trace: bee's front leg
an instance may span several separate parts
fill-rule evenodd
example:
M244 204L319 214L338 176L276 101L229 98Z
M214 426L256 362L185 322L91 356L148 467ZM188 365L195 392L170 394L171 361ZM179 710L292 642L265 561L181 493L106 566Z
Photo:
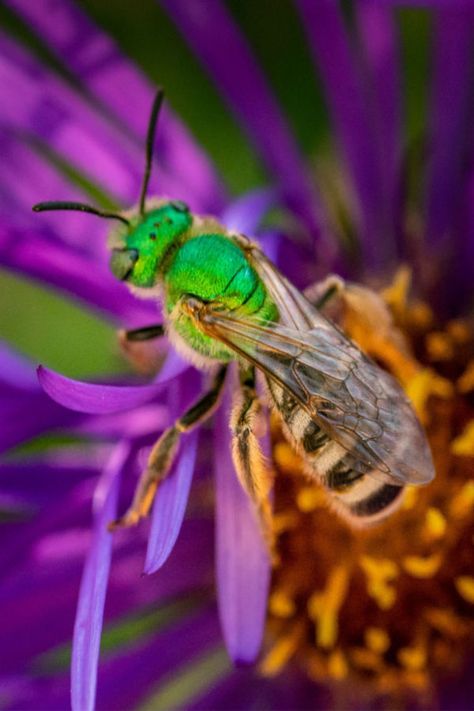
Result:
M165 331L164 326L160 324L155 324L131 330L118 330L118 341L122 353L136 371L145 375L152 375L157 372L163 359L161 355L154 346L151 341L164 335Z
M262 422L261 415L261 407L255 388L255 368L245 368L240 371L240 389L236 391L230 422L232 434L232 455L239 481L255 506L261 527L263 537L268 547L273 564L277 560L272 520L272 512L270 494L273 482L273 473L269 468L265 460L258 442L257 435Z
M160 482L164 480L169 472L176 454L181 434L188 432L212 415L219 403L226 372L226 366L220 368L209 391L203 396L170 427L165 430L154 446L150 454L147 465L141 476L135 491L132 503L126 513L119 519L110 523L108 528L112 531L121 527L129 527L134 525L148 514Z
M123 334L123 338L128 342L139 342L151 340L162 336L166 333L163 324L154 324L152 325L130 330L121 331L120 333Z

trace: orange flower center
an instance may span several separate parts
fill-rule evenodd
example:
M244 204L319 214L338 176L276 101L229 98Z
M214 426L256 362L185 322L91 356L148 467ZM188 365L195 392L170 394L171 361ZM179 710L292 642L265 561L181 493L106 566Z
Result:
M408 278L403 269L383 295L397 326L387 333L355 318L349 304L343 316L343 326L359 345L395 374L403 384L428 434L437 472L435 480L425 488L407 487L401 509L380 525L364 530L352 530L328 508L325 490L302 476L302 462L284 438L278 424L274 423L274 458L277 469L274 524L280 563L275 567L269 606L268 647L260 668L264 675L276 675L289 661L299 663L313 679L335 688L341 706L341 689L359 690L358 703L362 698L415 696L428 705L437 681L461 671L474 636L474 329L465 321L453 321L439 327L426 304L407 303Z

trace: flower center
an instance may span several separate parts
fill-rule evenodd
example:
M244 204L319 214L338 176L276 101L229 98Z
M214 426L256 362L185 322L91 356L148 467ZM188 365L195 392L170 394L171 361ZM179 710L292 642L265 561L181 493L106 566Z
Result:
M348 708L341 701L341 688L365 690L370 697L423 695L427 703L438 678L460 672L474 635L474 571L473 564L474 516L474 332L466 322L456 321L435 329L433 316L425 305L406 303L406 289L400 277L385 295L398 326L408 343L408 350L394 348L377 333L351 326L349 313L343 324L358 344L390 369L402 382L427 430L437 472L435 480L426 488L407 487L401 509L382 524L363 530L352 530L329 509L325 490L302 476L302 463L284 438L278 424L274 423L274 457L278 471L275 494L275 524L280 562L274 573L269 609L268 632L269 646L260 668L264 675L276 675L289 661L295 661L315 680L338 688L338 704Z

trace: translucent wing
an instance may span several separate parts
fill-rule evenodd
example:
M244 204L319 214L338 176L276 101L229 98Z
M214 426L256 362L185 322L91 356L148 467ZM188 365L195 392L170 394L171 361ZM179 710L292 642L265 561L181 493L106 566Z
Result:
M264 256L260 253L252 258L280 312L280 322L266 324L244 318L237 312L214 311L209 304L200 315L201 325L209 334L220 340L242 357L256 365L271 379L287 390L330 437L354 455L362 472L369 467L378 470L377 476L396 484L424 484L434 477L432 458L425 435L405 394L396 380L363 354L341 331L308 302L302 294L286 280Z

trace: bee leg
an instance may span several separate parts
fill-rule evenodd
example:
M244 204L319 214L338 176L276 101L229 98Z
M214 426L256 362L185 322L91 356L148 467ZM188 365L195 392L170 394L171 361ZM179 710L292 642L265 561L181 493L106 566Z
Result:
M337 276L330 275L327 279L309 288L305 293L308 299L327 316L338 323L349 337L353 339L367 354L380 361L403 382L407 382L416 374L418 367L405 338L399 328L395 325L391 311L381 295L368 287L352 282L345 282ZM336 304L333 300L335 296L339 297Z
M165 332L163 324L154 324L149 326L130 330L122 331L120 332L124 335L125 340L134 342L139 341L144 341L154 339L163 336Z
M263 537L268 547L273 564L277 561L272 521L272 515L270 493L273 481L273 474L266 463L257 439L265 425L261 415L261 407L255 388L255 372L254 368L241 369L240 376L241 386L234 397L234 402L230 422L232 434L232 455L236 471L241 485L255 506L260 524Z
M212 415L219 403L226 372L226 366L220 368L209 391L204 395L174 423L174 425L166 429L155 444L149 456L146 468L142 473L135 491L131 506L121 518L110 523L108 527L110 531L123 527L131 527L148 514L159 484L168 474L174 459L182 433L189 432Z
M347 287L343 279L337 275L331 274L322 281L312 285L305 290L304 294L309 301L317 308L321 310L337 296L341 295Z
M136 371L146 375L153 375L158 371L162 358L150 341L164 335L164 327L160 324L156 324L132 330L120 330L118 333L118 339L121 351L125 357Z
M339 297L341 312L336 320L341 321L342 325L357 342L357 338L351 333L352 329L356 331L362 330L388 333L398 331L393 324L393 318L387 305L381 295L372 289L354 282L346 282L336 275L329 275L326 279L311 286L304 292L309 301L320 310L327 306L332 308L334 298Z

